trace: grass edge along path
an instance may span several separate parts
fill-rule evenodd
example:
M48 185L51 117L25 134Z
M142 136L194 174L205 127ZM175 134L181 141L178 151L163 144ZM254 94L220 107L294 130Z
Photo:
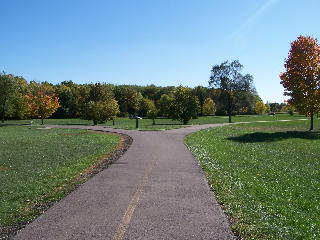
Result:
M76 165L77 171L73 176L66 177L68 180L57 186L49 192L45 194L42 194L31 201L27 200L25 207L21 208L23 212L21 216L19 214L19 209L13 210L15 213L15 219L12 219L11 223L5 225L0 223L0 239L8 239L27 224L31 222L55 202L60 200L65 196L87 180L92 176L102 170L108 167L108 165L116 160L127 150L133 140L126 135L110 133L104 133L94 131L73 129L52 129L48 130L38 130L42 134L50 131L55 132L57 131L60 136L63 135L67 137L77 137L78 134L83 135L87 135L84 133L89 133L90 136L95 135L101 140L96 139L101 144L105 136L109 146L100 149L102 151L87 155L82 158L87 158L85 167L80 168ZM13 126L16 128L22 128L26 129L26 127ZM1 192L9 190L2 189ZM34 126L28 129L35 129ZM111 137L113 140L107 140ZM77 165L77 161L73 164ZM78 162L81 162L80 158Z
M200 163L207 177L209 185L214 192L217 199L226 213L230 217L233 231L243 239L320 239L320 197L318 193L320 189L320 181L319 176L320 162L317 158L320 154L319 148L320 138L320 132L307 132L309 121L293 121L291 122L255 123L231 125L210 129L202 130L186 137L185 141L186 145Z

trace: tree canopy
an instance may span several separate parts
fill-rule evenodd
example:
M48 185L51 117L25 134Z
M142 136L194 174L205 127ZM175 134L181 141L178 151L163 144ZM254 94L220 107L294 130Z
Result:
M172 119L181 121L183 124L187 124L192 117L196 116L199 111L200 106L199 104L199 100L192 93L191 89L184 87L180 86L175 89L175 90L172 95L171 101L170 104L170 110L169 115Z
M59 107L60 106L59 102L59 98L53 93L53 89L50 85L45 83L43 84L33 82L32 84L32 88L30 88L30 93L25 96L26 101L27 105L27 115L30 117L36 117L41 119L43 125L43 120L46 118L50 117Z
M25 106L24 95L27 89L27 84L26 80L22 77L11 75L13 74L0 73L0 112L2 121L3 123L6 117L19 118L23 118L25 115Z
M29 82L22 77L11 74L0 74L0 117L3 119L24 119L30 117L38 117L37 114L30 115L30 113L25 95L36 97L39 83L41 86L41 90L45 95L58 97L59 101L59 107L49 117L56 118L76 118L80 117L84 118L84 111L90 105L90 109L99 109L97 107L103 105L96 102L105 102L111 99L116 100L119 107L119 112L115 115L122 116L137 115L153 119L157 117L171 117L172 103L176 91L182 87L166 86L167 87L152 85L145 86L131 85L116 85L100 82L79 84L70 80L55 84L47 82ZM206 99L211 98L215 104L216 115L226 115L228 112L227 94L222 89L197 86L193 88L186 88L189 96L197 100L197 108L192 117L202 116ZM233 113L244 114L253 114L255 103L257 97L254 92L243 92L235 94L233 110ZM87 103L94 102L96 106L95 108L91 105Z
M103 101L90 101L83 106L81 113L81 117L84 119L88 120L92 120L94 125L96 125L99 123L103 123L109 120L113 120L117 115L119 112L119 107L117 102L114 98L110 98L110 99Z
M288 103L296 108L299 112L311 117L310 130L313 130L313 117L315 113L319 112L320 108L320 47L316 38L308 36L299 36L296 40L291 43L291 47L287 58L284 65L286 71L280 74L281 83L285 90L284 94L290 97Z
M262 102L264 101L259 100L257 101L256 102L255 107L255 111L256 113L262 115L260 114L264 114L267 110L267 108L266 105Z
M221 90L225 96L226 105L227 111L229 118L229 122L231 122L231 116L235 108L236 104L236 100L240 98L241 94L250 93L254 93L255 89L253 86L253 79L252 75L248 74L242 75L241 71L243 67L238 60L235 60L231 62L226 61L218 65L213 66L211 70L211 74L209 82L209 87L213 87L217 88Z
M202 109L204 110L202 110L204 115L213 115L215 113L216 109L216 107L214 102L211 98L207 98L205 99Z

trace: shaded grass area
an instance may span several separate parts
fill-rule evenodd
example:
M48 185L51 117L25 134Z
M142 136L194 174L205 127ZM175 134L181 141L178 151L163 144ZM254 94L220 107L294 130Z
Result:
M184 125L180 122L175 120L164 118L160 118L156 119L156 123L154 126L152 119L139 119L139 130L166 130L179 128L186 127L192 125L206 124L217 123L223 123L228 122L228 116L205 116L203 117L199 117L195 119L190 120L189 125ZM233 122L241 122L264 121L289 120L295 120L307 117L301 115L297 115L291 116L287 114L278 114L274 116L262 115L239 115L232 118ZM114 127L112 121L108 121L107 123L100 125L104 126L124 129L135 130L136 128L136 123L134 119L124 118L116 118ZM43 123L50 125L50 124L55 125L92 125L92 121L90 121L79 119L45 119ZM30 124L32 120L20 120L16 121L12 120L13 121L6 121L5 124ZM40 125L42 121L37 119L32 121L32 125Z
M295 138L306 139L311 140L315 140L319 139L319 133L317 132L312 132L292 131L285 131L283 132L257 132L244 134L240 136L230 137L228 139L236 142L243 143L250 143L265 142L269 142L285 140Z
M51 125L49 124L56 125L54 124L63 125L88 125L92 124L92 121L85 120L77 118L74 118L70 119L44 119L44 124L46 124ZM5 124L12 124L35 125L41 125L41 120L39 119L34 119L30 120L11 120L5 121L4 125Z
M309 121L258 123L242 124L203 130L186 137L186 144L200 162L207 175L209 183L226 212L233 222L233 230L244 239L320 239L320 156L320 132L305 132L309 125ZM315 124L319 125L319 119Z
M4 126L0 128L0 150L1 154L0 163L0 227L10 226L20 224L30 220L37 216L41 210L43 205L60 199L71 189L77 184L84 180L81 176L86 174L90 167L102 161L104 157L112 152L120 142L120 136L98 133L84 130L68 129L51 129L45 130L34 127L14 126Z

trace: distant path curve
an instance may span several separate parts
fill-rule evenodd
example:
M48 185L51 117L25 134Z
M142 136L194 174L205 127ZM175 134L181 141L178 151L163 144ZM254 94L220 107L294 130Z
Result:
M16 235L14 239L42 239L51 240L74 239L94 240L151 239L209 239L226 240L235 239L230 229L229 223L223 211L215 199L206 182L202 171L197 162L184 144L184 137L188 134L205 128L221 126L226 124L208 124L206 125L195 125L190 127L163 131L138 131L107 128L99 126L52 126L50 127L86 129L120 133L128 135L133 139L133 143L125 154L107 169L96 175L49 209Z

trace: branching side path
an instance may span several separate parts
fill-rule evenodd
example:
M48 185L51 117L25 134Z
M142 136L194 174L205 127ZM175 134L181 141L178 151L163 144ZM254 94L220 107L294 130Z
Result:
M126 153L107 169L97 174L48 210L16 235L14 239L52 239L56 240L69 239L101 240L110 239L114 240L133 239L208 239L230 240L235 238L230 229L229 223L221 208L215 199L206 182L202 171L197 162L184 144L184 137L188 134L204 128L220 126L223 124L212 124L208 125L197 125L186 128L164 131L130 131L100 127L80 126L55 126L57 127L89 129L122 133L132 137L133 143Z

